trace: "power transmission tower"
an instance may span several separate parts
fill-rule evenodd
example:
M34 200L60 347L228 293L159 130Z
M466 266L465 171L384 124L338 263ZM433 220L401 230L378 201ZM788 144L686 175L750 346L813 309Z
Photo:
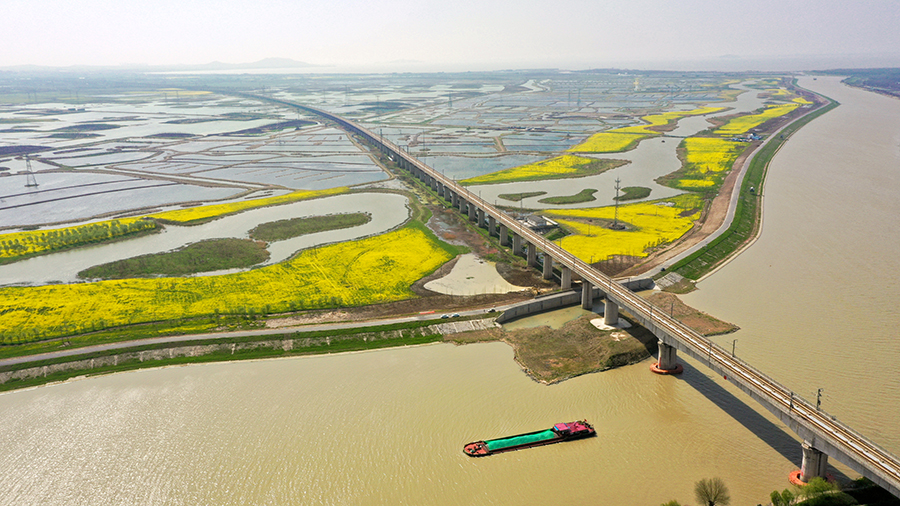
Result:
M615 187L616 191L616 196L614 200L615 201L614 222L612 229L619 230L619 225L617 220L619 203L620 180L618 177L615 182L617 183Z
M26 156L26 187L37 187L38 185L35 178L30 158Z

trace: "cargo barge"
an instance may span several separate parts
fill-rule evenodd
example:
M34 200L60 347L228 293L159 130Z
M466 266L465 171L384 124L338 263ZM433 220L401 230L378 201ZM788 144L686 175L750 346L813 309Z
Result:
M559 423L548 429L496 439L468 443L464 447L464 454L473 457L481 457L505 452L557 443L559 442L589 437L597 435L594 429L586 420L566 423Z

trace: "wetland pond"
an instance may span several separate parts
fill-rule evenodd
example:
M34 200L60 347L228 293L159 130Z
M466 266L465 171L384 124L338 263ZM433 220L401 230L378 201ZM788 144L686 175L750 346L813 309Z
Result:
M235 237L247 238L249 230L262 223L298 217L357 212L370 213L372 221L356 227L310 234L269 244L270 259L265 264L276 263L287 259L299 250L323 244L350 240L384 232L402 224L409 216L408 202L405 196L389 193L354 193L304 201L283 205L249 210L195 226L166 225L163 232L118 242L50 254L0 266L0 285L21 284L32 285L79 281L78 272L92 266L141 255L168 251L206 239Z

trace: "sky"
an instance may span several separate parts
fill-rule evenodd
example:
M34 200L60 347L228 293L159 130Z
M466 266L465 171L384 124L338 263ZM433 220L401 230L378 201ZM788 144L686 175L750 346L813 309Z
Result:
M900 0L747 0L739 2L722 0L265 0L0 0L4 21L0 36L0 66L143 65L199 64L213 62L246 63L268 58L288 58L316 65L327 71L464 71L539 68L579 69L608 67L689 70L804 70L840 67L900 66Z

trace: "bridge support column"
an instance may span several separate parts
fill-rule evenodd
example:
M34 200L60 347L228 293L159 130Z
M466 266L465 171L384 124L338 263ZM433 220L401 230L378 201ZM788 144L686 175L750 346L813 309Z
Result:
M493 236L497 235L497 225L496 218L493 216L488 215L488 228L489 236Z
M615 326L618 322L618 306L615 302L611 301L608 296L605 300L604 311L604 322L606 325Z
M513 233L512 240L512 247L514 255L520 255L522 248L522 237Z
M563 265L560 267L561 271L561 289L571 289L572 273L571 269Z
M484 227L485 217L485 211L480 208L476 210L476 223L478 227Z
M499 228L499 237L501 246L509 246L509 235L507 226L501 224Z
M459 206L459 196L455 192L451 192L450 203L451 201L451 207L456 208L460 207Z
M651 365L651 371L652 371L658 374L679 374L683 372L683 366L677 363L677 351L675 347L665 343L661 340L658 341L659 359L655 364Z
M470 202L468 204L468 216L470 221L476 221L477 214L476 213L476 208L474 204Z
M440 198L444 195L444 185L440 182L436 182L436 192Z
M458 204L459 212L461 213L465 213L467 208L467 204L466 200L461 197L458 197Z
M593 306L593 286L590 282L586 280L582 280L582 308L587 310L591 310Z
M537 267L537 254L536 246L531 243L527 243L527 251L526 255L528 267Z
M548 280L552 279L553 273L553 259L548 253L544 252L543 259L543 279Z
M826 478L828 462L826 454L815 448L807 441L802 442L802 462L800 472L795 471L791 477L793 478L795 474L800 474L797 477L802 484L808 483L812 478L819 477Z

